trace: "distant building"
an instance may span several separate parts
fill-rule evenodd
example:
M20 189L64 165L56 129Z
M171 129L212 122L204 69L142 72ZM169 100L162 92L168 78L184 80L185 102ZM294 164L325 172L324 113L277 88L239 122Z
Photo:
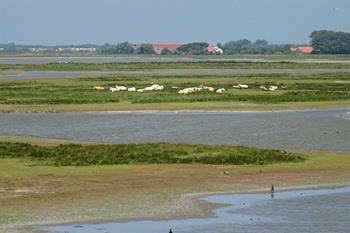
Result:
M32 52L45 52L50 50L47 48L29 48L29 51Z
M166 49L173 53L179 48L183 45L181 44L153 44L153 49L157 54L161 54L164 49ZM133 44L132 46L134 50L138 50L140 48L141 44Z
M153 49L157 54L161 54L164 49L166 49L173 53L179 48L183 45L181 44L152 44L153 48ZM216 46L208 46L207 51L209 52L207 53L223 54L223 50L220 48ZM134 50L138 50L140 48L141 44L133 44L132 46Z
M290 52L293 54L298 54L296 53L305 54L310 54L316 50L313 47L309 46L300 46L298 47L294 47L290 48Z
M73 52L96 52L96 48L80 48L72 47L68 47L66 48L60 48L56 49L56 52L68 52L66 51Z
M208 52L208 53L223 54L223 50L220 48L216 46L208 46L207 50Z
M157 54L161 54L161 52L165 49L166 49L173 53L179 48L183 45L181 44L153 44L153 48L154 50Z

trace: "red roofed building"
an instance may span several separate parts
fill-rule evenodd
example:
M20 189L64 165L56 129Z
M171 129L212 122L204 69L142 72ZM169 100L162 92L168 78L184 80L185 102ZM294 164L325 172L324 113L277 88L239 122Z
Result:
M297 53L298 52L298 48L294 47L292 47L291 49L290 47L290 52L293 53Z
M182 44L153 44L153 48L155 52L159 54L165 49L166 49L172 52L172 53L176 51L178 48L182 46Z
M161 52L165 49L166 49L173 53L174 52L180 47L183 45L181 44L153 44L153 49L157 54L161 54ZM134 44L133 46L134 50L136 50L140 48L141 44Z
M212 45L208 46L207 50L209 54L210 53L223 54L223 50L220 48L216 46L210 46Z
M294 47L290 48L290 52L294 54L296 53L307 54L312 54L310 53L314 52L314 48L310 46L301 46L297 47Z

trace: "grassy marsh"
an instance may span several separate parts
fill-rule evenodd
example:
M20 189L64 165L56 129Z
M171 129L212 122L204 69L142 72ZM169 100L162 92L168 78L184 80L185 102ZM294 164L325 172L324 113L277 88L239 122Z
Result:
M211 103L221 103L221 106L229 105L235 103L249 105L274 105L286 103L290 104L305 103L314 103L316 107L318 102L342 102L350 100L350 92L349 73L333 73L331 74L261 74L214 76L203 76L199 77L191 76L158 77L152 76L134 77L126 76L104 77L98 78L92 77L64 80L56 79L50 80L4 81L0 82L0 104L2 111L8 111L25 109L34 110L42 108L40 107L55 109L69 109L74 110L84 109L95 110L87 106L94 106L98 109L109 106L106 110L163 110L161 103L169 107L165 110L182 109L199 109L195 108L201 105L200 109L207 109L205 106ZM165 86L164 91L138 93L132 92L123 92L111 93L107 89L116 85L124 85L130 87L142 88L156 82ZM188 95L181 95L177 93L179 89L201 85L212 86L216 88L224 88L228 91L221 95L212 92L206 91ZM280 87L276 92L266 92L259 89L260 85L276 85ZM232 84L249 84L249 89L245 90L233 89ZM106 90L98 91L93 90L93 86L104 86ZM223 110L228 109L224 106ZM170 106L178 106L173 108Z
M70 63L62 64L58 63L40 64L0 64L0 71L10 71L14 70L31 71L112 71L135 70L145 70L168 69L335 69L350 68L350 63L322 62L311 62L309 63L293 61L271 61L267 62L263 61L246 61L224 60L217 60L213 61L180 62L151 62L109 63L104 63L100 64L94 63Z
M33 166L18 159L0 159L0 213L0 229L7 229L5 225L12 224L19 226L29 224L42 224L72 222L101 221L108 219L152 218L165 218L188 217L210 215L210 208L191 201L191 194L206 192L234 192L258 190L263 190L267 192L272 183L276 185L276 189L314 185L327 185L348 182L350 177L350 157L348 153L338 153L304 152L308 157L307 161L300 163L280 163L264 165L223 165L187 164L142 164L83 166L69 166L57 167L42 165ZM224 175L224 171L229 171L230 175Z
M289 153L285 151L266 149L259 149L240 146L219 146L199 145L177 144L164 143L142 144L101 145L64 144L54 147L34 146L30 144L26 143L0 142L0 158L12 158L28 160L34 164L40 164L56 166L77 166L100 165L142 164L219 164L224 165L233 164L237 165L250 164L266 164L282 162L301 162L306 159L300 154Z

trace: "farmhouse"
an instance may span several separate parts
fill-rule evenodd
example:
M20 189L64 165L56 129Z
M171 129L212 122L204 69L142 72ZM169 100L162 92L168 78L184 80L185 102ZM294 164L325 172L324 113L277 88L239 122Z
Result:
M314 48L310 46L301 46L297 47L294 47L290 48L290 52L293 54L298 54L296 53L305 54L311 54L314 50Z
M152 43L153 49L157 54L161 54L163 50L167 49L168 50L173 53L179 48L183 45L181 44L153 44ZM208 53L223 54L223 50L220 48L216 46L210 45L207 49ZM136 50L140 48L141 44L133 44L132 46L134 50Z
M183 45L179 44L153 44L153 48L154 50L157 54L161 54L161 52L165 49L166 49L173 53L173 52L177 51L175 50L179 48Z
M67 52L65 51L74 52L96 52L96 48L87 48L83 47L85 48L71 47L66 47L64 48L58 48L57 47L56 52Z
M182 44L151 44L153 45L153 49L157 54L161 54L161 52L165 49L166 49L173 53L173 52L177 51L175 50L182 46ZM141 44L133 44L133 49L136 50L140 48Z
M220 48L216 46L212 46L210 45L207 49L208 53L210 53L223 54L223 50Z

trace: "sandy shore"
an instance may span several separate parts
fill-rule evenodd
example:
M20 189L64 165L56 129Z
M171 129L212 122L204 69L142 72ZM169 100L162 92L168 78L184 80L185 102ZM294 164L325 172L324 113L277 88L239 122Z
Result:
M215 113L219 114L240 113L260 113L269 112L273 113L284 112L301 112L316 111L339 110L348 110L350 106L346 104L345 106L333 106L319 107L317 106L313 107L307 106L304 108L278 108L274 109L273 106L259 109L254 107L246 109L203 109L186 109L186 108L175 110L168 109L160 110L162 109L138 110L139 109L131 110L99 110L93 111L88 109L86 110L50 110L0 110L0 113L27 113L50 114L71 113L94 114L176 114L191 113L200 114Z
M0 164L0 233L30 233L35 226L41 226L67 224L96 223L137 220L157 220L212 217L212 210L218 206L197 199L204 196L222 194L262 192L269 192L270 185L275 183L276 191L302 189L350 186L350 153L320 152L304 152L309 159L302 163L285 163L265 165L220 166L195 164L181 165L177 164L173 165L166 164L107 166L69 167L28 166L24 163L11 159L1 159ZM231 175L224 175L224 171L228 171ZM53 145L59 142L51 141Z
M199 199L207 196L227 194L240 194L263 193L268 193L269 189L256 189L252 190L229 191L211 192L207 192L191 194L183 194L171 207L172 210L176 210L171 214L158 210L153 217L148 217L141 215L130 217L119 217L107 219L86 220L86 221L73 218L69 221L58 220L47 222L37 222L20 226L16 225L0 226L0 233L45 233L47 232L35 230L41 227L52 226L67 225L98 224L112 222L120 222L140 220L164 220L175 219L198 218L204 218L213 217L213 210L217 208L225 206L225 205L210 203ZM350 186L350 182L346 183L336 183L312 185L307 185L284 187L278 187L277 191L305 190L308 189L337 188ZM181 214L177 210L182 209Z
M306 111L317 110L340 109L349 109L350 104L350 100L343 100L341 101L302 102L291 102L271 104L261 104L242 102L206 102L184 103L160 103L156 104L152 103L148 104L135 104L125 103L113 104L109 103L95 104L81 104L31 105L0 104L0 113L6 113L16 112L23 113L50 113L71 112L94 113L162 113L167 112L171 113L182 112L258 112L269 111L273 112L286 111Z

